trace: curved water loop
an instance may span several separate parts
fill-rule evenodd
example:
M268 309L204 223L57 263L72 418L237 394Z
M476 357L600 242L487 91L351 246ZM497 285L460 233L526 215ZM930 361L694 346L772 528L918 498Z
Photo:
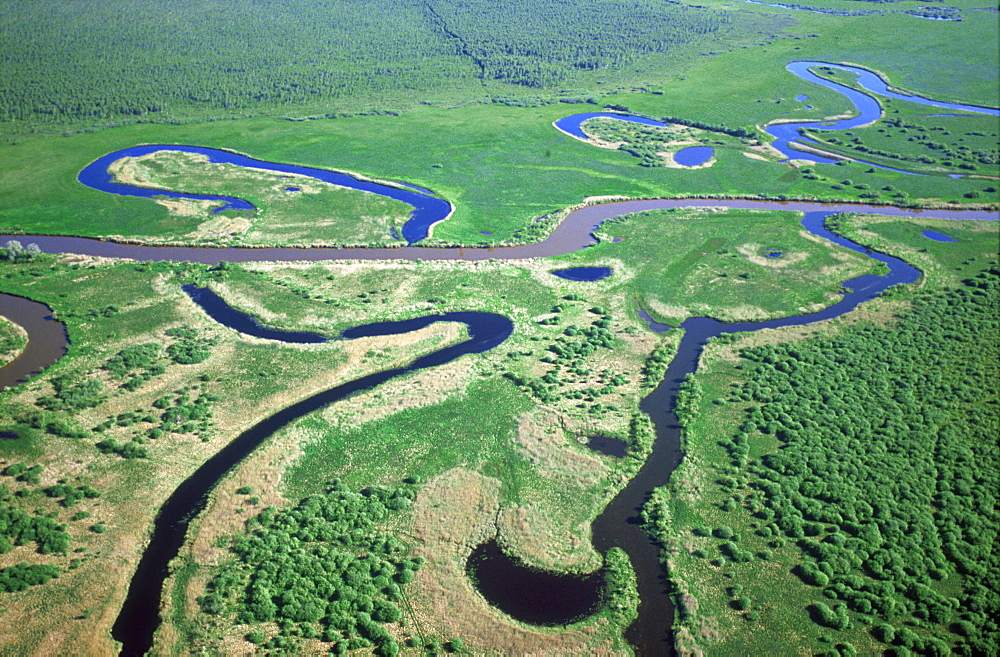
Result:
M211 163L227 163L243 167L305 176L340 186L376 194L398 200L413 206L414 210L402 228L402 236L410 245L427 237L433 225L448 218L452 210L450 203L431 195L429 190L409 185L399 187L358 178L347 174L329 170L260 160L226 150L195 146L173 145L142 145L119 150L100 157L85 167L78 176L79 182L94 189L112 194L147 198L164 197L223 201L223 206L215 210L253 210L254 206L245 200L227 196L193 194L156 188L150 188L115 182L108 170L111 164L125 157L139 157L162 151L173 151L205 155Z
M160 621L159 610L164 583L169 574L169 563L177 555L186 538L188 522L204 510L210 492L221 478L270 436L290 423L329 404L403 375L444 364L466 354L483 353L503 343L513 330L513 323L503 316L485 312L453 312L401 321L384 322L354 327L343 332L341 338L347 339L412 332L441 320L466 324L469 339L418 358L408 365L375 373L318 393L281 410L252 426L222 448L179 485L162 506L154 522L149 544L138 564L121 611L112 629L112 636L123 644L121 655L143 655L152 647L153 635ZM218 306L225 303L210 291L185 286L185 290L198 305ZM238 320L229 326L238 330L249 317L230 309L224 318Z
M23 350L15 359L0 368L0 390L25 382L55 362L66 353L68 345L68 336L65 325L53 318L51 309L45 304L15 295L0 293L0 314L19 325L28 334L28 341Z
M858 113L855 117L833 121L815 121L776 123L766 126L766 132L776 139L771 145L790 159L808 160L819 163L833 163L834 159L796 148L797 145L817 143L801 135L800 130L805 129L824 131L835 131L846 130L871 124L882 117L882 108L878 101L872 96L842 84L828 80L814 73L811 68L822 67L844 71L857 75L856 83L868 92L886 97L928 106L992 115L1000 115L1000 109L943 102L914 95L905 95L890 90L887 83L876 73L859 67L818 61L797 61L789 64L786 69L805 81L825 87L843 95L851 101ZM852 160L868 166L916 175L911 172L857 160Z
M786 70L804 80L830 89L845 96L854 106L858 116L839 120L778 122L769 124L764 130L776 140L771 145L789 159L807 160L819 163L833 163L837 160L800 148L817 143L801 135L801 130L842 131L871 124L882 118L882 107L869 93L931 107L1000 116L1000 109L980 106L943 102L920 96L903 94L891 90L887 82L874 72L860 67L819 61L796 61L787 65ZM576 114L558 120L552 124L563 133L586 142L591 142L582 129L582 124L589 119L601 117L657 127L666 127L665 123L647 117L615 112L592 112ZM809 70L815 67L822 67L849 72L857 76L856 82L866 93L824 78ZM709 151L697 151L699 157L688 160L675 154L676 161L685 166L697 166L706 162L713 156ZM864 165L911 175L926 175L859 160L850 160ZM803 102L809 96L799 95L796 99ZM708 147L692 147L686 151ZM961 116L943 114L939 116Z

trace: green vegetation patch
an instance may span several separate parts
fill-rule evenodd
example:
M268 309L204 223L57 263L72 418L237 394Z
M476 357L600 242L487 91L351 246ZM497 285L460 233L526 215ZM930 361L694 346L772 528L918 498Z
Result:
M230 549L236 559L218 570L207 586L207 593L198 600L202 612L212 615L225 615L250 628L247 640L264 648L291 650L298 648L302 639L319 639L336 654L373 646L382 655L397 655L399 629L389 632L385 625L398 626L403 617L403 586L412 581L421 561L408 558L409 547L383 526L390 515L408 508L416 494L413 486L368 488L359 494L334 481L322 493L305 498L296 505L279 511L269 507L247 522L247 533L236 537Z
M100 492L86 484L73 486L64 479L51 486L41 486L42 465L16 462L3 467L2 474L7 480L0 483L0 555L8 553L20 546L34 544L36 554L52 555L41 564L30 564L25 561L0 569L0 593L24 591L30 587L42 585L59 575L61 569L67 567L74 568L79 562L78 558L71 561L57 558L67 556L72 538L66 522L84 520L89 512L78 512L69 517L65 510L82 500L100 497Z
M1 366L11 361L18 356L27 344L27 336L23 329L11 321L4 317L0 316L0 366Z
M321 5L295 0L290 3L208 8L147 1L129 4L87 2L86 11L27 2L9 9L0 42L8 55L0 69L0 119L26 131L25 125L105 125L116 122L243 116L263 113L319 117L354 111L382 111L423 101L504 100L540 93L545 101L589 96L580 90L603 84L633 84L645 78L644 67L670 68L723 40L749 45L785 22L752 13L734 19L729 12L635 0L571 6L551 0L506 5L440 0L416 4L395 0L362 6L342 0L327 0ZM241 25L238 35L228 28Z
M916 111L911 103L879 97L879 102L886 108L887 116L873 125L844 131L830 132L805 129L805 135L822 145L823 150L854 158L922 173L976 174L996 178L1000 173L1000 148L997 143L1000 126L997 117L961 113L957 116L935 116L934 108L923 107ZM991 191L979 198L986 202L997 202L996 185ZM942 110L935 113L948 113Z
M790 343L743 348L740 362L717 358L700 378L706 392L687 434L690 461L674 476L672 498L662 498L653 513L672 518L671 539L682 548L669 562L681 593L683 639L723 653L753 652L765 645L780 652L905 650L982 652L997 641L992 619L1000 608L992 501L1000 487L995 437L998 432L998 342L979 338L996 334L1000 291L1000 269L968 277L957 289L915 295L911 307L886 326L865 322L843 326L837 334ZM696 498L690 494L696 484L707 490Z
M737 149L759 144L749 131L742 129L732 129L730 134L721 133L699 122L691 122L696 125L673 122L666 127L649 126L610 118L598 117L584 122L581 127L585 134L592 139L597 138L601 145L617 146L618 149L640 159L639 166L652 167L662 167L673 164L672 154L685 147L696 146L726 147Z
M649 211L609 220L600 230L601 244L563 258L575 265L606 265L616 269L612 283L658 320L675 326L690 315L706 315L726 321L756 320L818 310L838 300L842 281L877 270L870 259L804 234L798 214L739 210L710 209Z

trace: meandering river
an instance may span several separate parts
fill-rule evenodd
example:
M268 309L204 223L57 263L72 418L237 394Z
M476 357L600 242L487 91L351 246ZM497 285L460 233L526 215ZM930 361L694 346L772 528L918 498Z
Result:
M595 243L592 233L607 219L646 210L703 207L803 212L805 230L885 263L891 272L885 276L864 276L843 283L850 291L836 304L820 312L764 322L727 324L704 318L690 318L682 324L685 334L661 384L640 405L653 419L657 436L649 460L592 524L594 547L602 553L617 545L627 552L639 576L640 614L625 635L641 655L672 654L673 609L657 548L637 523L638 512L655 488L665 485L681 459L679 428L672 410L679 385L694 370L706 340L722 334L809 323L841 315L893 285L915 281L920 272L898 259L871 252L825 230L823 220L835 212L861 212L904 217L997 220L997 212L956 210L918 210L875 205L722 199L657 199L588 205L572 211L545 241L530 245L494 248L433 248L414 246L434 223L447 217L451 204L424 193L351 178L352 182L329 176L347 176L323 170L270 163L221 150L171 146L144 146L108 154L92 163L79 175L82 183L116 194L186 196L195 195L118 185L107 174L107 165L120 158L166 148L206 154L213 160L290 173L298 173L356 188L373 185L372 191L406 201L417 208L402 233L408 247L375 249L150 247L84 238L34 235L0 235L0 244L11 238L37 243L43 251L157 261L188 261L209 264L224 262L353 260L366 261L405 259L463 260L544 258L574 252ZM440 320L465 323L470 339L416 359L410 365L373 374L324 391L279 411L239 435L191 475L172 493L155 518L152 537L133 577L125 603L113 629L113 636L123 644L122 654L141 655L149 649L159 620L159 602L169 563L185 540L188 520L201 512L216 482L274 432L301 417L339 399L419 369L440 365L466 354L482 353L504 342L514 329L510 319L490 313L456 312L397 322L384 322L348 329L340 339L409 332ZM0 295L2 314L22 325L29 333L28 347L20 357L0 370L0 388L16 385L66 353L67 333L44 305L8 295ZM300 342L323 342L331 337L269 329L236 312L208 290L186 287L185 291L214 319L238 330L269 339ZM874 93L956 110L999 112L903 96L878 87L869 77L885 83L866 70L817 62L796 62L788 70L805 78L810 66L831 66L863 74L859 81ZM851 120L855 126L879 117L878 103L869 96L816 77L815 82L860 99L859 117ZM798 129L814 123L771 126L783 149L799 137ZM578 138L582 114L557 127ZM211 197L235 209L253 208L245 201L231 197ZM802 158L804 154L796 149L789 157ZM651 119L625 118L655 125ZM600 587L599 577L587 586Z
M653 420L658 434L651 456L638 473L593 523L594 548L603 553L613 545L626 549L639 576L640 614L626 636L642 655L670 654L673 610L656 548L635 520L652 489L666 484L681 458L677 422L672 410L679 384L694 367L707 339L724 333L808 323L841 315L892 285L916 280L920 272L901 261L875 252L868 255L889 265L888 276L864 276L844 283L852 291L834 305L818 313L757 323L727 324L704 318L691 318L684 322L685 335L661 385L640 404ZM447 362L466 353L481 353L503 342L513 329L508 319L483 313L454 313L355 328L344 333L343 338L406 332L436 321L462 321L468 326L471 339L418 359L406 367L385 371L333 388L280 411L240 435L181 484L158 513L152 539L133 578L126 603L112 633L124 645L123 654L141 654L150 647L158 619L159 597L169 562L185 539L188 518L198 515L214 483L273 432L308 413L345 396L409 372ZM865 249L823 229L823 218L839 211L869 212L905 217L996 220L998 214L983 211L921 210L847 204L791 203L721 199L661 199L590 205L572 212L547 240L538 244L494 249L436 249L420 247L393 249L198 249L178 247L144 247L77 238L34 236L16 236L39 244L43 250L149 260L178 260L214 263L229 261L354 259L359 260L520 258L545 257L571 252L594 243L591 234L605 219L650 209L704 207L752 208L806 212L802 225L812 233L863 253ZM65 332L58 328L43 335L28 325L32 343L47 351L51 363L65 351ZM219 320L240 328L233 319L218 314L218 308L226 306L206 292L188 289L189 294ZM20 308L10 304L4 299L4 314L25 326L27 319ZM326 336L295 334L295 339L322 340ZM45 307L34 303L33 313L46 312ZM284 339L282 335L272 334L271 339Z
M819 163L832 163L837 160L800 148L803 145L819 145L814 141L801 135L801 130L841 131L871 124L883 117L881 106L871 94L937 108L999 116L1000 109L980 106L943 102L920 96L902 94L891 90L886 82L876 73L860 67L817 61L797 61L789 64L785 69L803 80L828 88L843 95L854 105L857 116L827 121L802 121L774 122L766 127L766 132L776 139L770 144L789 159L807 160ZM565 134L584 141L590 141L582 129L582 124L592 118L603 117L657 127L666 127L665 123L650 118L623 113L591 112L567 116L555 122L554 126ZM810 69L819 67L843 71L856 75L856 82L866 93L821 77ZM914 175L921 175L912 172L854 159L858 164ZM707 161L711 154L703 159L678 162L692 167ZM803 101L808 98L800 96L797 100Z

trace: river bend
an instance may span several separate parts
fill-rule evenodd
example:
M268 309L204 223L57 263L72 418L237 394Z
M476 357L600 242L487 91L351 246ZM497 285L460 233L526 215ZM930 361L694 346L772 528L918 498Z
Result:
M681 458L678 425L672 410L678 386L694 368L707 339L725 333L802 324L839 316L892 285L916 280L920 272L901 261L875 252L868 255L889 265L889 276L864 276L844 283L850 290L838 303L818 313L754 323L727 324L704 318L689 318L682 325L686 333L661 385L643 401L640 407L652 417L658 434L649 460L593 523L594 547L602 553L614 545L626 549L638 574L641 600L639 617L625 634L643 655L673 654L670 629L673 611L657 548L636 521L640 509L654 488L665 485ZM349 329L342 338L409 332L436 321L460 321L467 325L471 339L417 359L407 367L384 371L330 389L277 412L234 439L179 486L162 507L156 519L152 538L133 578L126 602L112 634L124 644L123 654L141 654L149 648L158 622L159 599L168 563L184 542L188 520L203 510L207 496L218 480L273 432L304 415L344 397L418 369L442 364L467 353L482 353L502 343L514 329L511 321L498 315L470 312L431 316L400 322L386 322ZM606 219L645 210L671 208L718 207L805 211L803 226L810 232L862 253L867 250L823 229L823 219L834 212L851 211L914 217L997 220L997 212L949 210L912 210L882 206L717 199L657 199L586 206L571 213L545 242L520 247L444 249L413 247L394 249L215 249L172 247L143 247L81 238L26 236L45 250L148 260L188 260L200 262L275 260L383 260L401 258L449 259L520 258L543 257L576 251L593 243L592 232ZM55 361L65 349L65 332L60 328L41 339L31 327L32 340L58 344L48 355ZM187 292L211 314L213 304L226 305L209 292L188 288ZM24 315L4 298L4 313L25 326ZM295 334L308 341L326 341L326 336ZM233 319L212 315L230 325ZM48 311L37 303L34 312Z

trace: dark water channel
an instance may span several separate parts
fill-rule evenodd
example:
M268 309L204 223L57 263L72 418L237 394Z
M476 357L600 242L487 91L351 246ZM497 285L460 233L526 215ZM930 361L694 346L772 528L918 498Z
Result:
M679 430L673 408L678 386L695 367L705 341L720 334L810 323L842 315L890 286L916 280L920 272L897 259L875 253L867 254L889 266L888 276L864 276L845 282L845 296L836 304L818 313L763 322L727 324L704 318L690 318L681 325L686 332L660 386L640 404L654 421L657 437L649 460L592 524L594 548L603 553L615 545L626 550L638 575L640 598L639 617L625 634L640 655L672 655L673 609L656 547L639 526L638 514L654 488L665 485L681 459ZM489 313L459 312L356 327L341 334L344 339L409 332L437 321L458 321L467 325L470 339L414 360L409 366L376 373L323 392L284 409L253 426L224 447L178 487L158 512L149 546L135 571L123 609L113 628L113 637L123 644L122 654L137 655L148 651L159 620L158 611L167 566L185 540L188 521L200 514L215 483L269 436L291 422L330 403L412 371L445 363L465 354L484 352L502 343L514 329L509 319ZM812 233L862 253L867 250L825 230L822 220L832 212L855 211L901 216L997 220L996 213L940 210L920 212L880 206L723 200L676 199L626 202L589 206L573 212L542 244L500 249L435 249L419 248L383 249L196 249L173 247L140 247L76 238L26 236L46 251L62 251L151 260L189 260L214 264L220 261L427 258L476 260L497 257L545 257L577 250L593 243L590 233L608 218L649 209L705 206L805 211L803 226ZM43 320L40 328L28 327L22 313L41 312L24 310L3 298L3 313L29 330L33 342L45 342L49 360L29 370L28 374L57 359L65 349L66 335L60 324L55 332ZM533 605L549 606L548 601L516 606L536 595L531 586L482 590L487 599L517 618L533 623ZM249 333L263 328L245 316L221 314L215 305L225 303L196 289L188 293L217 320ZM570 621L591 610L588 595L600 595L601 577L596 574L584 591L565 595L581 602L559 619L548 618L543 622L555 624ZM504 560L484 546L475 554L488 556L475 570L482 587L489 578L492 559ZM327 340L325 336L297 334L301 339ZM258 336L284 340L278 333ZM569 582L580 577L555 576ZM544 588L556 586L549 579Z
M220 479L271 435L296 420L327 405L405 374L444 364L466 354L483 353L504 342L513 330L513 324L504 316L479 312L452 312L402 321L382 322L352 328L342 332L341 339L408 333L440 321L460 322L466 325L470 339L416 359L409 365L372 374L324 391L281 410L246 430L207 461L178 487L161 508L155 520L150 542L139 563L120 614L112 629L112 636L123 644L121 655L143 655L151 648L153 635L160 622L159 609L165 579L169 576L168 564L178 553L186 538L188 522L203 511L211 491ZM204 308L203 302L215 311L222 302L216 295L185 287L193 300ZM237 319L231 328L249 327L254 329L252 318L230 308L224 317ZM323 336L312 334L316 338L326 340Z
M52 318L51 309L44 304L18 296L0 293L0 314L21 326L28 333L28 341L23 351L15 360L0 368L0 390L26 381L62 357L67 352L68 338L65 325Z

